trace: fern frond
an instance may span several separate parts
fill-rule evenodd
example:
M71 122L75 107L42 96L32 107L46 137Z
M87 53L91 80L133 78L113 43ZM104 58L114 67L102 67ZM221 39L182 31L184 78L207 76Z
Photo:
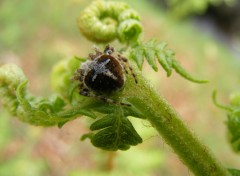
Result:
M164 42L159 42L155 40L150 40L149 42L143 43L138 44L132 47L130 51L130 58L132 58L136 63L139 69L141 70L143 65L144 59L146 59L148 63L152 68L154 71L158 71L157 61L167 73L167 76L171 76L172 70L174 70L184 78L193 82L200 83L205 83L209 81L205 80L201 80L194 77L189 74L181 65L175 58L175 53L171 50L166 48L167 44Z
M122 150L126 150L130 148L130 146L134 146L140 143L142 143L142 139L136 131L132 124L128 119L123 110L122 107L116 107L113 113L109 114L106 115L98 120L95 121L90 127L91 132L89 134L83 135L82 139L89 138L91 139L92 144L96 147L106 150L111 151Z

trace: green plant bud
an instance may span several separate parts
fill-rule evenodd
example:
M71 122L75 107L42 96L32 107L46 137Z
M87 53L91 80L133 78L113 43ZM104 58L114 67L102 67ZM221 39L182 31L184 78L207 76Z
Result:
M130 43L134 43L138 41L141 35L143 30L140 21L140 17L136 11L130 8L128 4L121 2L98 0L93 2L90 6L85 9L78 18L78 25L81 32L88 39L97 43L107 43L112 41L116 39L123 43L129 44Z

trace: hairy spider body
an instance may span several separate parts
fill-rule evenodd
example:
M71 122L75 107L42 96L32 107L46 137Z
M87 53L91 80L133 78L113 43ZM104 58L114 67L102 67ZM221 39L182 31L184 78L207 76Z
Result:
M85 68L83 67L88 67L83 76L83 81L86 87L95 92L102 94L110 94L119 90L124 86L125 80L124 69L116 58L110 55L108 55L104 54L90 62L89 61L85 63L81 69Z
M125 71L127 74L127 67L131 72L137 84L136 77L128 63L128 60L120 55L121 54L114 55L114 48L107 45L103 53L96 47L94 49L96 53L94 54L89 54L89 60L83 63L76 73L74 78L80 81L79 87L81 95L90 97L94 97L109 103L125 105L129 104L119 103L115 101L104 97L104 95L109 95L120 90L124 87L125 79L126 81L125 75Z

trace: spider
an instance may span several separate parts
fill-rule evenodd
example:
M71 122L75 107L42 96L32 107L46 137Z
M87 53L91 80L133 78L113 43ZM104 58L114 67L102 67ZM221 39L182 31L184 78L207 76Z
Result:
M134 73L132 67L128 64L128 59L124 57L117 53L113 47L107 45L102 53L97 47L92 48L95 50L95 54L90 53L87 61L82 64L75 74L74 79L80 81L79 88L80 92L79 93L84 96L91 97L98 99L111 104L117 104L125 106L129 106L131 105L120 102L120 103L104 96L109 95L122 89L126 80L125 73L129 74L128 73L129 69L130 71L136 83L137 83L136 75Z

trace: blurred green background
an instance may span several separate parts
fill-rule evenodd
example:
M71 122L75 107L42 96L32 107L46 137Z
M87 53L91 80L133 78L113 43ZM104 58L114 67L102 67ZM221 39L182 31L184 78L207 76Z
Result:
M227 103L229 94L233 91L239 90L240 80L240 1L202 0L201 2L192 0L181 1L177 0L162 1L158 0L141 0L135 1L125 0L141 14L145 33L145 40L153 38L167 42L170 48L176 52L176 57L189 72L201 78L210 80L209 84L199 85L185 80L175 73L170 78L166 78L166 73L161 69L157 74L145 64L143 73L177 110L182 115L183 119L226 167L236 168L240 166L240 157L232 151L228 143L225 125L226 113L214 106L211 99L213 89L218 89L220 100ZM88 176L119 175L131 176L135 175L144 176L186 176L193 175L181 162L171 149L166 145L162 139L149 124L144 121L133 119L135 127L143 138L143 143L125 152L110 153L94 148L89 141L79 142L80 136L88 131L89 119L82 117L67 124L61 129L54 127L48 128L36 127L25 124L10 116L5 110L1 108L0 119L0 176L13 176L17 175L32 176ZM0 0L0 64L9 63L14 63L22 67L30 82L30 89L33 94L47 96L51 94L49 79L52 66L61 59L70 57L75 55L85 57L91 50L92 44L80 35L77 27L76 20L81 10L91 2L87 0L45 0L41 1L23 0Z

